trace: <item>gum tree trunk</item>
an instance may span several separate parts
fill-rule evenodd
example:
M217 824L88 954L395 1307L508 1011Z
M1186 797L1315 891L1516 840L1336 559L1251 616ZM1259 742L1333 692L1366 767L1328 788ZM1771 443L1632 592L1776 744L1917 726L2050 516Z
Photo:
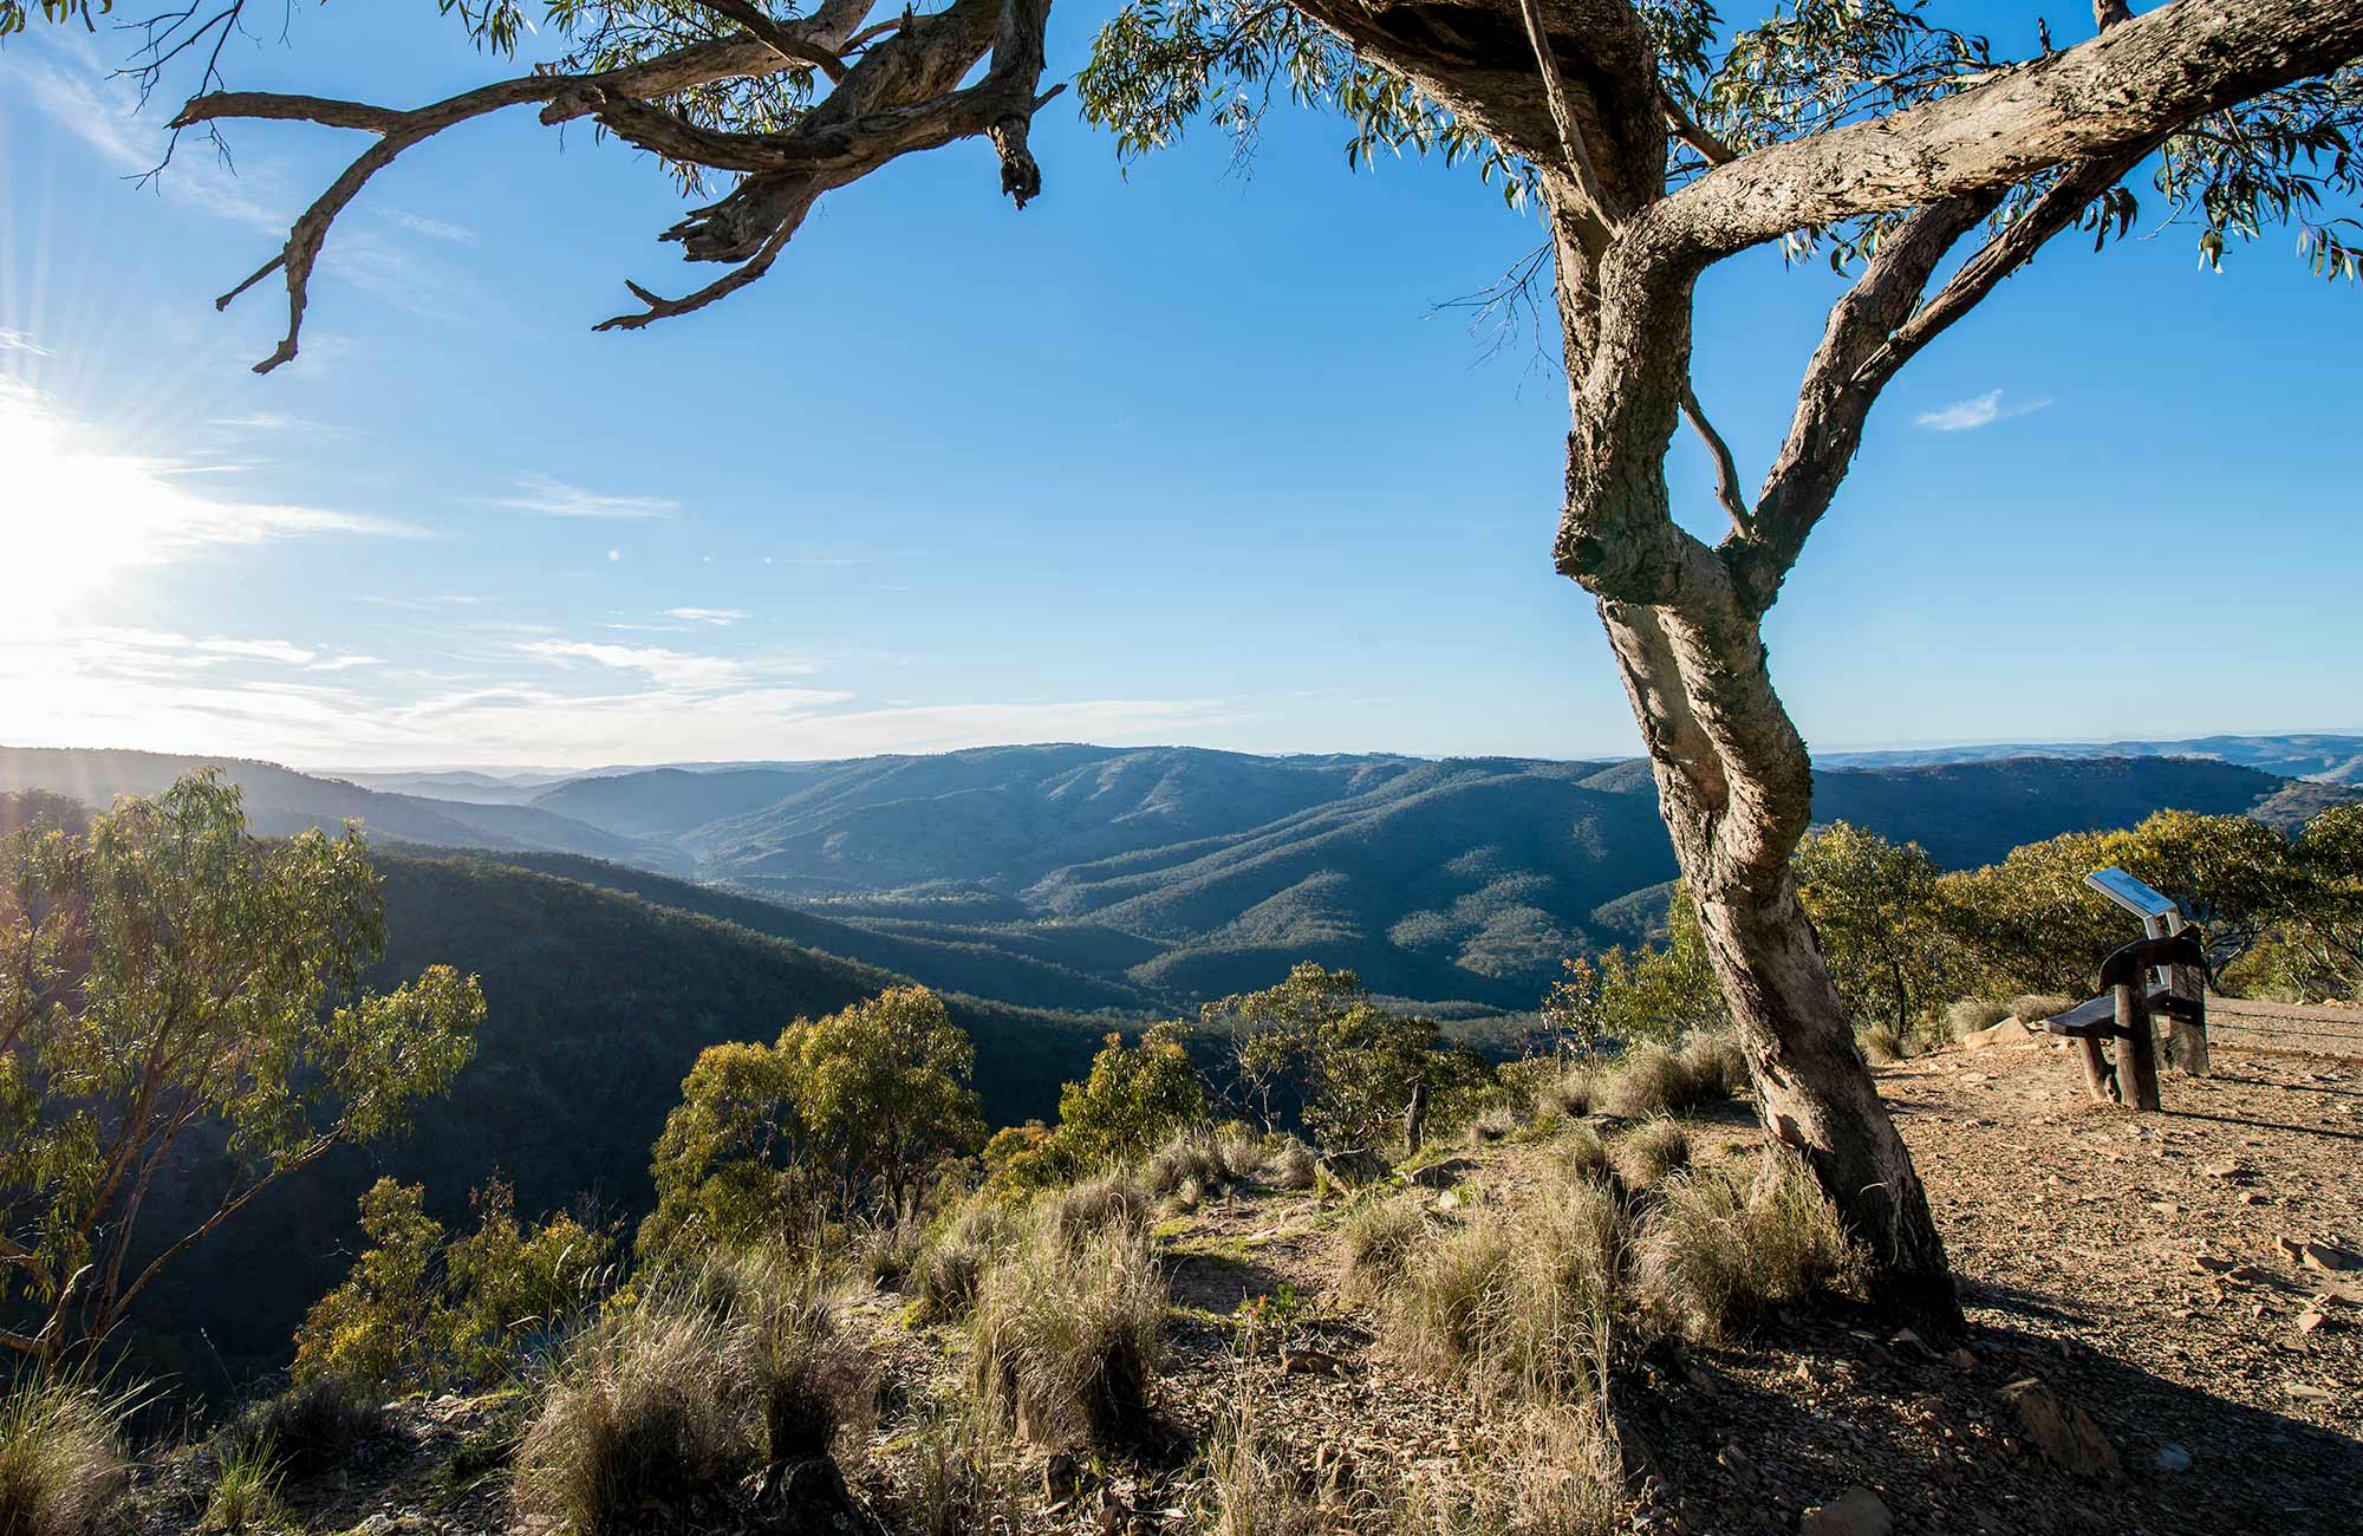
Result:
M1679 612L1603 601L1599 606L1649 750L1678 864L1695 900L1709 957L1750 1067L1764 1123L1774 1137L1807 1158L1850 1232L1876 1257L1875 1302L1938 1334L1958 1332L1962 1321L1943 1246L1911 1158L1883 1107L1796 891L1790 858L1811 817L1811 771L1807 753L1772 689L1755 623L1728 611L1725 625L1691 623Z

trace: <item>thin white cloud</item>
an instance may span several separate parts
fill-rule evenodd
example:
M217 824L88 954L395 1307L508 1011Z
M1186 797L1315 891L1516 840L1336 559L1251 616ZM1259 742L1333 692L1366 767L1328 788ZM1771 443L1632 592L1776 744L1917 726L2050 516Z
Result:
M459 224L394 208L385 208L378 210L381 216L399 227L428 238L456 243L473 244L480 238L474 230Z
M674 498L598 492L548 475L534 474L517 478L512 494L491 499L494 506L568 519L647 519L667 517L678 511L681 504Z
M650 646L629 646L597 642L548 639L528 642L518 647L521 652L561 665L584 663L603 668L639 672L667 686L686 688L718 688L742 681L746 671L738 661Z
M2004 390L1997 388L1978 396L1956 401L1935 410L1915 415L1915 424L1929 430L1944 432L1975 430L2001 421L2031 414L2047 408L2052 402L2049 397L2005 403Z
M665 617L693 624L727 626L746 620L750 615L742 610L726 608L678 607L663 610Z
M45 357L54 355L50 350L34 342L29 333L9 328L0 328L0 352L15 352Z

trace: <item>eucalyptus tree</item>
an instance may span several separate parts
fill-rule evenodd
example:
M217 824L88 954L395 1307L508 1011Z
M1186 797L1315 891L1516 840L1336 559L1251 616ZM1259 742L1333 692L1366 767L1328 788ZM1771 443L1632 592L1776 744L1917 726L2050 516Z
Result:
M1891 1301L1941 1324L1958 1317L1941 1244L1909 1158L1878 1101L1799 899L1790 859L1810 820L1809 758L1768 673L1761 623L1839 489L1876 401L1902 367L2063 232L2122 236L2146 196L2193 224L2209 260L2270 225L2291 225L2316 268L2353 277L2363 263L2350 239L2363 0L2176 0L2135 17L2126 0L2094 0L2093 37L2063 48L2039 21L2031 50L2016 56L1936 18L1920 0L1774 0L1770 12L1727 22L1704 0L1130 0L1102 28L1080 78L1083 107L1132 153L1167 143L1196 117L1244 130L1265 101L1290 95L1343 112L1361 152L1407 147L1467 160L1536 207L1547 229L1572 421L1552 559L1597 605L1656 773L1664 814L1771 1127L1807 1154L1854 1231L1874 1247ZM175 127L212 132L232 118L298 121L364 135L365 149L294 224L282 249L222 301L278 275L288 297L288 332L261 370L295 356L309 279L335 220L375 174L418 143L490 113L529 106L551 125L587 120L719 195L662 233L691 260L729 264L718 279L671 297L631 284L638 306L603 323L628 329L702 308L762 278L819 199L906 155L976 138L992 145L1002 190L1021 206L1042 189L1028 129L1045 102L1047 0L941 0L929 9L841 0L577 0L436 0L489 54L511 54L534 23L553 56L449 98L409 107L226 87L219 64L248 0L152 0L133 67L154 88L185 68L197 77ZM1770 243L1831 256L1850 277L1799 380L1787 439L1752 492L1691 383L1693 297L1714 265ZM1686 420L1716 465L1712 542L1676 521L1666 461ZM111 0L0 0L0 30L40 15L87 22Z

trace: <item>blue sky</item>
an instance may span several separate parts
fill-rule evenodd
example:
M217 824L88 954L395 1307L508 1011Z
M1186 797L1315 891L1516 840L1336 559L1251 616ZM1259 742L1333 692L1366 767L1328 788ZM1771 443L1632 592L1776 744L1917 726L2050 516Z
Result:
M308 126L234 125L235 174L191 143L158 191L125 180L160 152L163 121L105 75L119 42L51 32L0 48L0 508L19 606L0 618L0 741L246 753L312 766L533 765L824 756L1053 738L1261 749L1610 756L1637 743L1587 598L1549 569L1566 410L1531 334L1498 346L1448 302L1485 287L1540 237L1468 173L1405 161L1350 174L1337 121L1280 111L1245 174L1216 134L1126 171L1062 97L1036 126L1046 195L1014 212L982 144L921 156L827 199L768 280L710 311L631 335L591 335L634 279L674 292L711 277L652 240L680 208L669 179L639 154L515 114L463 129L406 156L336 226L295 365L257 379L285 316L270 282L222 315L210 301L261 262L361 140ZM2184 229L2092 255L2067 242L1911 366L1889 391L1853 476L1769 624L1778 683L1820 747L2363 726L2354 429L2363 293L2309 277L2279 230L2205 275ZM1701 301L1699 388L1751 474L1768 460L1837 280L1759 252L1716 272ZM493 76L425 4L306 8L231 59L233 82L411 104ZM1054 22L1053 71L1077 66L1101 11L1067 4ZM1704 468L1684 445L1677 485L1704 511Z

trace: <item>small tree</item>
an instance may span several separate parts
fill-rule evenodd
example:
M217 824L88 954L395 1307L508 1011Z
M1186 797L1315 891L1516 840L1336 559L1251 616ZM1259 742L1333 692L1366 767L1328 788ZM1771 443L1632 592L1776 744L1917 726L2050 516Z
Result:
M1805 839L1797 853L1797 874L1801 895L1842 1000L1858 1026L1884 1019L1900 1040L1954 996L1951 944L1940 917L1937 865L1917 843L1896 844L1872 832L1841 822Z
M2301 890L2263 960L2271 976L2303 1002L2363 996L2363 803L2328 808L2305 828L2293 855Z
M1267 1134L1278 1128L1289 1106L1286 1096L1299 1075L1301 1050L1321 1023L1337 1017L1368 997L1355 972L1299 961L1283 982L1259 991L1232 995L1201 1006L1202 1027L1229 1040L1233 1086L1243 1108Z
M1205 1088L1186 1048L1181 1024L1166 1021L1150 1028L1135 1045L1127 1046L1121 1035L1108 1034L1084 1082L1063 1085L1060 1096L1060 1121L1051 1138L1081 1169L1145 1155L1183 1129L1205 1120Z
M155 799L125 799L80 837L35 821L0 839L0 1319L0 1345L45 1357L108 1332L168 1264L267 1190L341 1146L377 1140L403 1127L420 1100L440 1092L469 1057L485 1005L475 980L439 966L389 993L361 989L357 976L383 949L377 883L357 829L333 839L313 830L277 843L247 836L238 789L208 769L184 778ZM222 1186L210 1209L180 1232L155 1232L144 1219L149 1194L200 1131L220 1137L227 1155L202 1165Z
M454 1239L426 1212L421 1187L383 1178L360 1198L364 1245L345 1281L313 1305L296 1335L293 1375L298 1384L333 1379L365 1392L483 1385L510 1370L524 1341L550 1331L595 1296L614 1248L612 1235L563 1213L531 1228L518 1223L509 1186L496 1180L473 1196L474 1230Z
M1551 1028L1579 1044L1587 1056L1604 1044L1677 1039L1686 1034L1723 1028L1728 1022L1698 921L1696 904L1678 887L1669 904L1666 941L1663 945L1615 946L1595 957L1578 956L1565 962L1565 974L1544 998L1540 1011Z
M637 1236L643 1254L662 1255L690 1242L802 1244L826 1222L876 1219L906 1211L925 1174L946 1158L972 1152L985 1139L979 1100L970 1087L975 1049L934 994L921 986L891 989L818 1021L797 1020L771 1045L732 1043L702 1051L652 1153L658 1205Z

